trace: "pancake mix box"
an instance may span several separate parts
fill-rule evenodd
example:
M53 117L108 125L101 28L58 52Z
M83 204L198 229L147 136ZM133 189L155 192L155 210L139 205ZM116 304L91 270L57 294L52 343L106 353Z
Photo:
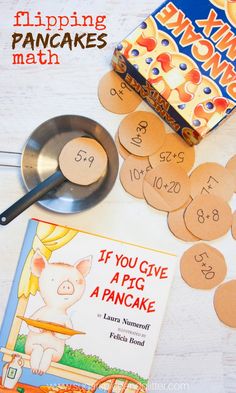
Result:
M236 0L199 0L196 4L196 0L175 0L165 2L144 21L126 38L117 46L112 59L113 68L171 127L191 145L198 144L204 136L217 127L235 109L236 95Z

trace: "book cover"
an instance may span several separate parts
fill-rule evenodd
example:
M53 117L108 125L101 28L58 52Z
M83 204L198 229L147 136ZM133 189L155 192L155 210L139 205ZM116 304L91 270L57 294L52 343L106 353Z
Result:
M12 287L0 335L0 360L1 392L36 392L71 391L94 392L99 390L111 392L140 392L145 391L170 288L175 268L175 255L155 250L61 226L36 220L31 220L28 227Z

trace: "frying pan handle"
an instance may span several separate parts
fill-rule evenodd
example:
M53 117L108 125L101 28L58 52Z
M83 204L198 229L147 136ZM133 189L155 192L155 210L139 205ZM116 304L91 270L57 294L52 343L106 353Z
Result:
M6 225L10 223L14 219L34 203L40 199L47 193L55 187L63 183L67 179L63 175L61 171L57 171L52 175L39 184L34 188L17 201L0 215L0 225Z

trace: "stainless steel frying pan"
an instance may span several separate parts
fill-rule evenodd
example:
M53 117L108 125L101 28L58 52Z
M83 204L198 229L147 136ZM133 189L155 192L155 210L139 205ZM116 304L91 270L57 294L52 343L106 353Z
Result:
M80 212L94 206L106 197L114 185L118 172L119 162L117 150L114 142L111 136L101 125L90 119L85 117L74 115L64 115L47 120L36 129L29 138L22 153L21 167L22 177L25 185L28 190L32 189L40 183L58 170L58 158L61 151L65 144L71 140L78 137L88 137L96 139L103 147L107 153L108 163L106 174L96 182L88 186L80 186L67 181L51 190L38 201L39 204L50 210L61 213L71 213Z

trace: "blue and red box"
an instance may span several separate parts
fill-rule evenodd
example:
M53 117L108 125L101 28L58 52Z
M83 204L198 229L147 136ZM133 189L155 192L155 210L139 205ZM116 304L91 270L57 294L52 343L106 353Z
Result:
M236 0L177 0L172 1L166 1L116 47L112 60L113 68L162 118L180 135L191 145L199 143L205 135L214 129L226 119L236 107Z

